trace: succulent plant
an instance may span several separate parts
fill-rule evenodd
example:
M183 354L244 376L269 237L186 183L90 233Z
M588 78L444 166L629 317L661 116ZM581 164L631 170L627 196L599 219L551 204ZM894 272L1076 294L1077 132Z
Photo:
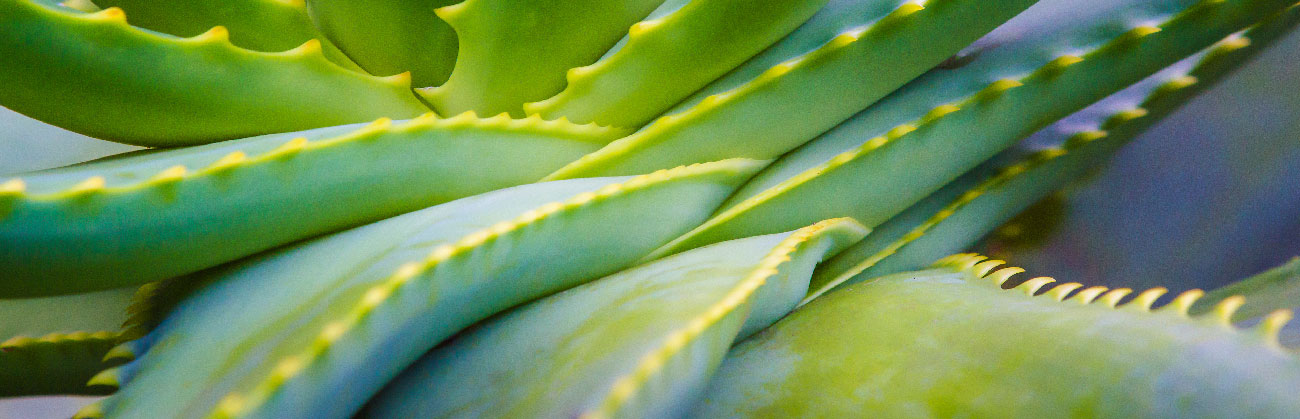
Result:
M415 417L914 416L1290 416L1300 408L1300 359L1275 338L1300 292L1299 262L1207 294L1191 290L1161 305L1162 288L1139 293L1070 283L1043 290L1050 279L1009 280L1018 270L962 251L1021 211L1101 165L1118 149L1300 23L1296 0L652 0L278 1L0 0L0 105L73 132L150 149L0 180L0 395L111 394L79 412L78 417ZM129 300L130 318L122 328L100 323ZM1262 317L1252 336L1232 324Z

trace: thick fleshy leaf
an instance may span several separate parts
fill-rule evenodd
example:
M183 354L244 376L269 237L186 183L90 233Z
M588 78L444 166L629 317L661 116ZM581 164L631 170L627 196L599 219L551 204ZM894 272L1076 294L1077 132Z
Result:
M258 51L282 51L290 49L318 36L301 2L285 1L249 0L95 0L96 5L103 8L116 7L129 14L131 25L180 37L198 36L216 26L223 26L230 30L230 42L240 47Z
M135 292L134 287L93 293L42 298L22 299L0 299L0 397L52 394L103 394L112 389L104 386L87 386L87 381L96 374L118 362L104 363L105 354L118 342L120 326L125 321L128 304Z
M410 363L452 333L506 308L622 269L654 247L699 221L759 166L759 161L733 160L679 168L631 178L601 178L528 185L463 199L311 241L200 274L213 282L186 299L158 328L133 345L149 348L140 359L109 373L126 384L120 393L82 413L141 417L214 416L223 417L346 417Z
M445 120L429 116L397 124L384 119L365 126L341 126L296 133L269 135L188 148L139 153L25 175L0 185L0 265L0 296L29 296L112 288L155 281L195 271L290 242L384 218L458 198L533 181L619 135L610 129L537 119L477 118L467 114Z
M112 8L89 14L48 7L26 0L0 0L0 52L8 63L0 68L0 105L63 128L101 139L146 146L171 146L201 144L227 139L361 122L381 117L409 118L429 111L409 90L409 76L379 78L344 69L323 58L319 41L309 41L291 50L275 53L246 50L230 44L227 30L220 26L193 38L179 38L130 27L122 9Z
M730 89L702 98L691 106L658 119L635 134L622 139L550 175L549 179L628 174L702 161L738 157L772 159L823 133L940 62L1034 3L1037 0L942 0L923 7L913 2L900 5L894 0L867 0L859 7L867 13L856 15L817 17L771 48L776 51L794 54ZM873 3L884 3L897 8L881 8ZM770 56L765 54L756 58L765 63ZM802 48L810 43L818 45L809 51ZM719 83L735 82L730 76ZM836 7L834 13L847 13Z
M1232 317L1233 321L1247 320L1266 315L1278 309L1291 309L1300 308L1300 258L1296 258L1283 265L1209 292L1192 306L1190 312L1194 314L1204 314L1212 311L1216 305L1226 300L1240 296L1245 298L1245 303Z
M1185 313L1200 291L1185 293L1157 311L1149 308L1166 290L1152 289L1115 308L1130 289L1088 288L1068 296L1082 286L1076 283L1063 284L1034 297L1051 278L1034 278L1009 291L1000 285L1020 269L1006 268L988 273L1001 263L970 254L947 258L932 269L881 277L826 294L730 351L695 414L700 417L851 417L855 416L916 417L967 415L997 417L1288 417L1300 408L1294 389L1300 386L1300 358L1276 344L1276 334L1290 313L1278 312L1248 334L1229 325L1233 304L1220 304L1212 315L1189 319Z
M63 295L51 297L18 299L0 299L0 340L21 336L34 337L57 333L70 333L80 331L116 331L127 319L127 306L136 292L136 286L82 294Z
M506 0L466 0L460 3L438 9L436 14L454 29L458 39L458 55L449 79L441 86L419 90L421 95L443 114L453 114L471 110L484 114L509 113L522 116L524 103L542 100L558 93L564 88L566 70L595 62L627 33L630 26L650 14L663 0L537 0L526 2Z
M675 8L670 12L635 24L621 43L594 64L569 70L565 90L546 100L524 105L525 112L551 118L565 117L576 122L593 122L603 125L625 127L638 127L793 31L826 4L828 0L771 0L760 2L741 0L693 0L683 5L664 3Z
M733 341L765 328L790 311L807 288L809 275L817 262L863 236L865 230L849 219L826 221L794 232L742 239L706 247L632 268L547 298L488 320L435 350L407 370L370 403L365 416L378 418L443 417L676 417L689 408Z
M320 40L323 55L332 62L348 69L363 71L314 28L302 1L234 0L96 0L95 7L117 7L131 16L131 25L180 37L191 37L200 35L219 25L229 30L230 42L239 47L257 51L277 52L292 49L312 39ZM91 0L77 0L86 4Z
M963 250L1018 213L1101 165L1116 151L1211 86L1300 22L1300 7L1293 8L1241 34L1235 34L1197 55L1184 60L1041 131L1025 141L1031 147L1048 147L998 171L976 169L879 226L870 237L850 248L822 266L814 276L810 299L835 287L883 275L922 268L932 260Z
M0 397L69 394L107 394L116 387L91 381L101 370L114 364L103 362L104 355L118 342L119 335L114 331L56 333L35 337L15 337L0 342Z
M370 73L384 76L410 72L413 85L418 87L435 86L445 82L457 58L457 37L452 28L435 15L434 9L458 2L458 0L372 0L363 2L344 0L306 0L312 20L320 30L350 58Z
M784 230L831 217L851 217L871 227L880 224L992 156L1042 128L1144 78L1292 5L1290 0L1167 0L1143 3L1141 8L1115 3L1108 8L1075 2L1092 16L1071 16L1068 24L1048 19L1040 13L1026 13L1008 24L1022 42L1008 42L1000 31L989 35L981 44L1006 44L975 56L974 62L956 70L936 70L933 77L917 81L913 86L926 94L912 99L907 88L898 94L920 102L931 110L901 115L913 121L888 128L858 131L874 124L846 124L848 130L862 134L836 138L849 141L847 151L806 161L799 151L782 158L816 163L788 178L759 177L728 202L729 207L698 228L655 253L661 255L729 239ZM1048 29L1058 31L1067 24L1081 35L1068 37L1064 47L1048 41L1058 39L1038 34ZM951 103L945 95L928 93L936 89L946 94L957 92L937 87L950 83L977 86ZM1148 17L1158 24L1128 26L1136 17ZM879 108L889 113L888 101L866 111L869 115ZM997 63L1006 63L1015 73L1006 74ZM1031 62L1030 71L1010 63ZM1021 29L1026 19L1036 30ZM988 80L991 74L1010 77Z

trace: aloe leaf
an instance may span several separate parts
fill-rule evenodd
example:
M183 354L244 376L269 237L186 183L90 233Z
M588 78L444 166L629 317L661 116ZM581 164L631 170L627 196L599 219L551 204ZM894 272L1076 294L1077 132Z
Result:
M551 97L564 89L566 70L593 63L625 34L628 27L650 14L663 0L541 0L524 3L507 0L468 0L437 9L437 15L453 28L458 38L458 56L448 81L440 86L418 90L439 112L450 114L473 110L485 114L511 113L518 116L523 114L522 104Z
M89 293L39 298L15 299L0 299L0 340L21 336L36 337L57 333L70 333L80 331L117 331L126 319L126 308L136 292L136 286Z
M1212 311L1216 305L1230 298L1244 297L1245 303L1231 319L1235 322L1260 317L1279 309L1292 309L1300 307L1300 258L1294 258L1288 263L1211 291L1190 308L1191 314L1204 314Z
M778 64L813 52L824 47L837 36L859 28L871 25L899 10L900 2L871 0L829 0L821 9L790 34L692 95L672 108L668 113L678 113L693 107L707 97L732 90L756 79Z
M216 26L221 26L229 30L230 42L239 47L257 51L283 51L291 49L313 39L320 40L323 55L337 65L356 71L363 71L314 28L302 1L247 0L96 0L97 7L117 7L131 16L131 25L180 37L191 37L200 35Z
M0 66L0 105L60 127L101 139L148 146L170 146L200 144L227 139L361 122L381 117L413 117L428 111L410 91L408 76L380 78L349 71L323 58L318 41L309 41L289 51L273 53L244 50L229 44L227 30L220 26L193 38L179 38L130 27L121 9L113 8L90 14L45 7L26 0L0 0L0 53L13 65Z
M935 68L836 127L785 156L763 172L728 202L729 207L826 162L836 156L859 147L866 142L899 127L911 128L929 111L952 111L952 106L968 100L995 81L1006 79L1018 79L1061 57L1068 57L1059 65L1072 61L1081 53L1119 37L1133 26L1130 22L1156 22L1167 19L1171 13L1196 1L1190 0L1149 2L1129 0L1114 0L1086 3L1064 0L1044 0L977 41Z
M190 37L200 35L215 26L224 26L230 30L230 43L244 48L260 51L281 51L293 48L311 39L317 38L318 34L313 27L302 2L265 0L95 0L97 7L118 7L130 15L130 23L134 26L181 37Z
M155 417L196 416L280 417L291 414L312 417L347 417L385 383L430 348L463 327L509 307L622 269L649 250L698 222L761 164L755 161L733 160L679 168L631 178L602 178L528 185L463 199L300 244L207 272L212 284L197 291L133 349L148 348L138 360L106 373L125 385L119 394L89 409L83 415Z
M114 364L103 362L103 357L117 342L119 336L116 331L101 331L83 332L53 333L36 337L20 336L0 341L0 397L41 395L76 394L97 395L110 393L114 387L87 382L100 371Z
M568 70L565 90L545 100L524 105L525 112L551 118L563 116L575 122L593 122L604 125L626 127L639 127L671 106L790 33L825 5L828 0L788 0L757 2L738 0L694 0L666 15L632 25L629 34L617 49L593 64Z
M1018 140L1129 85L1289 6L1287 0L1170 1L1147 4L1162 23L1128 28L1111 24L1121 9L1125 22L1134 19L1132 8L1092 11L1102 16L1094 21L1071 17L1091 38L1113 36L1109 41L1074 45L1091 51L1078 54L1068 53L1047 61L1024 77L998 79L953 104L940 104L916 116L914 121L878 133L867 131L859 145L749 196L744 189L728 207L708 222L653 254L659 256L727 239L774 232L820 219L848 216L872 227L880 224ZM1004 58L1021 60L1006 49ZM1031 13L1018 18L1041 20ZM941 81L920 81L930 86Z
M118 347L109 357L123 359L128 361L136 359L148 345L144 338L172 313L178 305L210 282L211 274L205 270L196 273L177 277L162 281L148 283L138 287L126 310L127 318L121 325L122 341L129 343Z
M1233 34L1212 47L1063 120L1025 140L1029 144L1059 144L1034 153L1020 162L990 174L984 169L964 176L879 226L870 236L821 266L813 278L809 300L837 287L870 278L924 267L927 262L963 249L1036 202L1100 165L1124 145L1216 83L1228 72L1240 65L1300 22L1300 6L1292 8L1241 34Z
M1035 2L1031 0L942 0L922 6L908 2L884 15L863 16L875 22L853 27L830 37L817 49L786 59L734 88L708 96L687 109L664 116L638 132L568 165L547 178L555 179L635 173L694 162L736 157L773 159L826 131L940 62ZM798 31L773 47L785 51L783 44L791 42L801 45L821 35L820 30ZM839 21L815 19L808 24L838 26ZM896 1L880 1L896 5Z
M940 105L956 103L967 99L997 80L1018 78L1039 69L1042 65L1064 56L1074 57L1082 49L1108 42L1130 28L1133 21L1157 21L1167 18L1172 10L1194 3L1190 0L1151 2L1134 2L1129 0L1083 3L1064 0L1045 0L1042 4L1015 18L933 70L840 125L779 160L759 175L729 202L730 206L794 177L895 128L912 124L927 112L951 110ZM1068 20L1067 27L1062 27L1061 20Z
M29 299L0 299L0 397L58 394L103 394L112 389L100 386L87 386L87 381L97 373L115 364L103 362L104 356L120 337L120 325L125 319L125 309L135 291L134 287L93 293Z
M290 242L395 215L458 198L533 181L619 135L610 129L538 119L479 118L467 114L446 120L428 116L395 125L384 118L370 125L333 127L303 132L263 136L174 150L152 151L25 175L0 184L0 265L0 297L30 296L113 288L155 281L195 271Z
M1052 279L1034 278L1008 291L1000 287L1018 268L993 269L1002 263L973 255L955 255L928 270L890 275L847 287L816 300L734 348L723 363L696 413L699 417L784 416L847 417L865 415L896 417L965 415L1007 417L1154 417L1285 417L1300 409L1293 390L1300 384L1300 362L1294 353L1277 345L1276 333L1289 317L1287 312L1277 312L1250 334L1230 327L1231 305L1219 305L1213 314L1189 319L1185 311L1200 294L1196 291L1182 294L1161 309L1150 310L1165 289L1144 291L1122 306L1116 304L1132 290L1096 287L1078 291L1079 283L1063 284L1034 297Z
M393 382L369 404L364 416L382 418L473 416L478 417L679 417L695 398L733 341L763 329L790 311L806 289L808 276L817 262L863 236L866 231L849 219L831 220L793 232L735 240L632 268L535 302L483 322L422 358Z
M456 3L458 0L395 0L359 2L343 0L308 0L306 4L313 22L327 38L340 47L346 55L371 74L388 75L411 72L413 86L436 86L446 81L457 58L457 37L451 27L435 15L434 9Z

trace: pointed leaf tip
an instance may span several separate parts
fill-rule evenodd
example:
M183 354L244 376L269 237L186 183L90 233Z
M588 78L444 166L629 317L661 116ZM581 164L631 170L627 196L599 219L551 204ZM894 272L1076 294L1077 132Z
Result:
M133 361L137 355L132 346L131 341L112 347L105 355L102 359L102 362Z
M1015 288L1015 289L1023 291L1027 296L1035 296L1040 289L1046 285L1057 281L1053 278L1047 277L1037 277L1026 281Z
M115 6L104 9L96 13L90 14L90 17L101 19L101 20L126 22L126 13L120 8Z
M1144 291L1135 297L1130 303L1125 306L1129 307L1133 307L1142 311L1150 311L1156 301L1162 296L1168 292L1168 289L1163 287L1156 287Z
M106 182L102 176L94 176L84 180L68 189L66 193L73 194L81 194L92 193L101 191L105 188Z
M105 415L101 401L97 401L87 405L78 410L72 417L74 419L96 419L103 418Z
M1191 289L1180 294L1172 301L1166 307L1176 311L1182 315L1186 316L1192 305L1205 294L1203 290L1197 289Z
M1082 284L1075 282L1066 283L1060 284L1054 287L1045 294L1047 297L1059 302L1064 301L1069 294L1075 290L1082 287Z
M1080 291L1068 300L1072 301L1076 301L1084 305L1090 304L1098 297L1107 291L1108 287L1098 286L1093 286Z
M993 272L985 277L998 286L1001 287L1014 275L1025 272L1024 269L1017 267L1006 267Z
M1214 306L1212 310L1212 318L1221 324L1228 325L1232 324L1232 317L1236 312L1245 302L1245 296L1236 295L1231 297L1226 298Z
M1108 307L1112 308L1116 308L1122 299L1133 292L1133 290L1129 288L1116 288L1118 289L1113 289L1100 296L1097 300L1098 301Z
M975 264L971 270L977 277L984 277L995 268L1004 264L1007 262L1000 260L988 260L986 261Z
M86 384L88 386L104 386L116 388L120 387L122 382L122 371L120 367L116 367L107 369L93 376Z
M176 181L180 180L188 173L188 169L182 165L176 165L165 169L152 177L151 180L158 183Z
M1273 345L1280 345L1278 339L1280 331L1293 319L1294 315L1293 310L1287 309L1280 309L1272 312L1265 316L1260 322L1257 327L1257 333Z
M25 192L26 186L25 182L21 179L15 178L0 184L0 196L7 195L18 195Z

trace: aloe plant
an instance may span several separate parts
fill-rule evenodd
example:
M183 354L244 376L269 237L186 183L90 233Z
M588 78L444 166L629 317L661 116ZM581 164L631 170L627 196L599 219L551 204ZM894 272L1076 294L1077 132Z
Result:
M1044 278L1017 285L1030 299L1000 289L1016 271L961 252L1014 215L1104 163L1117 150L1300 23L1295 0L929 0L680 0L400 1L72 1L0 0L1 106L94 138L153 148L59 168L18 174L0 184L0 395L106 394L77 417L774 416L876 415L1285 416L1297 409L1300 360L1275 340L1300 287L1292 265L1214 292L1199 303L1190 291L1151 313L1162 291L1146 291L1114 310L1129 292L1066 283L1043 293ZM1262 316L1255 339L1223 325Z

